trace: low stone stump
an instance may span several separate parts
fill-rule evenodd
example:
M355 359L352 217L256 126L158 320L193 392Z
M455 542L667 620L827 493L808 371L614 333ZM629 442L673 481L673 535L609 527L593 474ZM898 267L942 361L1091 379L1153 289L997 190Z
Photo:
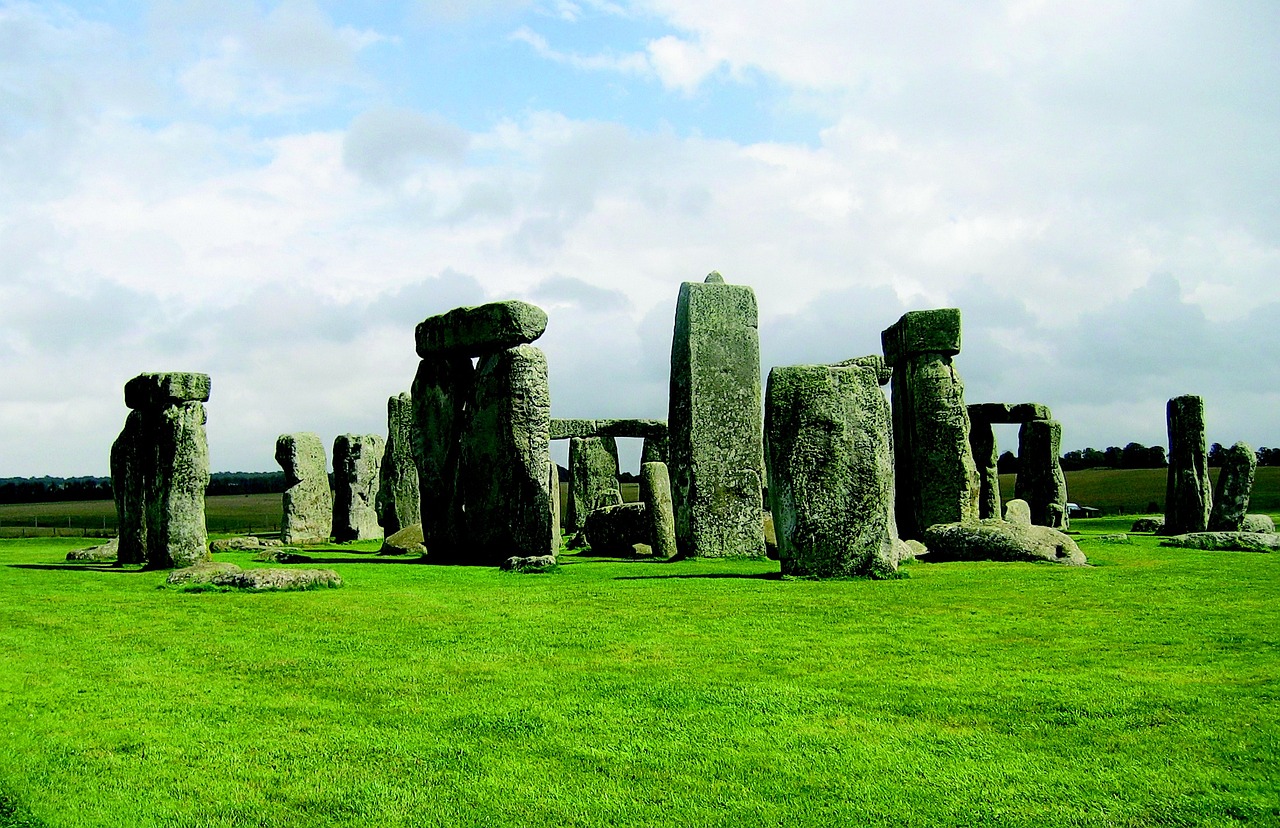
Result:
M289 564L300 563L309 563L313 561L312 557L301 553L296 549L282 547L262 550L254 556L253 560L259 562Z
M385 539L377 554L385 556L415 554L426 554L427 550L424 541L421 523L415 523L400 530Z
M929 553L922 557L929 562L950 561L997 561L1050 562L1069 565L1087 565L1087 559L1074 540L1058 530L1042 526L1028 526L993 520L974 522L935 524L924 532L924 543Z
M1134 533L1158 533L1164 528L1165 520L1163 516L1158 516L1154 517L1146 517L1135 520L1131 527L1130 531Z
M252 591L284 591L307 590L317 588L334 588L342 586L342 580L335 571L326 569L244 569L228 563L206 563L199 565L176 570L166 579L166 585L186 588L237 589Z
M1161 541L1161 546L1216 551L1232 551L1269 553L1280 549L1280 534L1262 534L1247 532L1197 532L1169 537Z
M283 542L277 539L263 539L253 535L212 540L209 544L211 553L220 553L240 551L257 551L268 548L274 548L283 546Z
M1092 539L1099 542L1113 544L1131 544L1132 542L1128 534L1124 533L1113 533L1096 536Z
M1004 518L1005 522L1023 526L1029 526L1033 525L1030 506L1025 500L1015 498L1008 501L1005 505L1005 513Z
M101 545L71 551L67 553L66 560L76 562L116 562L118 557L118 549L119 543L118 538L114 538Z
M541 556L512 556L503 561L500 566L501 570L522 573L538 573L550 571L558 566L556 557L552 555L543 555Z
M644 503L626 503L594 510L587 517L585 531L586 539L592 554L631 557L635 553L634 544L648 544L649 527Z
M1262 514L1246 514L1239 531L1260 534L1274 534L1276 530L1275 524L1270 515Z

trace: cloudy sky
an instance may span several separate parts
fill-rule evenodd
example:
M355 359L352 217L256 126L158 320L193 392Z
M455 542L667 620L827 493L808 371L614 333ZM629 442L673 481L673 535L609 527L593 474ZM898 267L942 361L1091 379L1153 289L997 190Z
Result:
M516 296L546 308L554 416L665 416L671 326L678 285L714 270L757 291L764 366L840 359L879 351L879 332L909 309L956 305L964 314L964 352L956 359L971 401L1044 401L1064 423L1064 449L1164 440L1164 401L1189 392L1206 397L1210 440L1280 446L1280 6L1272 0L939 0L886 3L855 0L421 0L417 2L0 2L0 476L106 474L109 447L125 418L121 386L139 371L204 371L214 378L208 429L214 470L273 470L274 437L283 431L385 432L385 398L409 387L415 368L413 324L455 306Z

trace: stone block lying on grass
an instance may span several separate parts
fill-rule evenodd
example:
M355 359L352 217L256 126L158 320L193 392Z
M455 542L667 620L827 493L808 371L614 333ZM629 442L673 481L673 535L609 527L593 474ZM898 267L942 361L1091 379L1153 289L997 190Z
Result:
M342 586L342 580L335 571L326 569L244 569L228 563L208 563L174 571L166 580L167 585L185 587L207 587L229 589L243 589L253 591L282 591L337 587Z
M277 548L265 549L254 556L254 560L260 562L289 564L294 563L307 563L313 561L312 557L300 553L295 549L283 547Z
M1174 536L1162 540L1161 546L1216 551L1272 552L1280 549L1280 534L1263 534L1248 532L1197 532Z
M415 523L399 530L385 539L377 554L388 556L392 555L425 554L427 550L424 544L424 538L421 523Z
M1136 533L1157 533L1164 527L1165 521L1163 516L1158 516L1154 517L1147 517L1136 519L1131 527L1130 531Z
M587 516L585 528L586 539L593 554L598 555L630 556L634 554L633 544L649 542L649 529L645 505L641 503L627 503L595 509Z
M1093 539L1100 542L1114 544L1128 544L1132 543L1131 539L1127 533L1113 533L1096 536Z
M210 551L214 553L220 553L236 551L257 551L267 548L282 547L283 543L277 539L264 539L251 535L213 540L209 542Z
M1260 534L1274 534L1276 530L1275 524L1270 515L1262 514L1246 514L1239 531Z
M1026 526L995 520L984 520L977 522L934 524L924 532L924 542L929 552L921 558L929 562L946 561L1044 561L1072 565L1086 565L1087 559L1074 540L1058 530L1042 526Z
M501 570L525 573L545 572L557 566L556 557L551 555L544 555L540 556L515 556L507 558L500 566Z
M72 551L67 553L66 560L82 562L116 562L118 553L118 538L113 538L104 544Z

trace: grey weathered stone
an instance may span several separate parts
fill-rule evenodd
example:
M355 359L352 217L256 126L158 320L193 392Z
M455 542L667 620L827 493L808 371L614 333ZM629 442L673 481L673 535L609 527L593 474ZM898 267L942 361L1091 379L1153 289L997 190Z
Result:
M648 543L649 529L645 503L625 503L593 510L586 518L585 533L592 555L631 556L634 544Z
M167 585L189 587L205 585L226 589L243 589L253 591L281 591L304 590L316 588L334 588L342 586L342 581L335 571L326 569L274 569L262 568L244 569L228 563L206 563L175 570L166 580Z
M1084 565L1088 561L1073 539L1058 530L1038 525L1025 526L994 520L984 520L976 522L941 524L929 527L924 534L924 542L929 551L926 557L929 562L959 560L1027 561L1046 561L1071 565Z
M512 556L503 561L500 566L502 570L524 573L535 573L548 571L557 567L557 558L553 555L542 555L540 556Z
M1023 423L1019 431L1018 472L1015 482L1015 496L1029 503L1032 524L1064 529L1070 524L1066 505L1068 500L1065 476L1060 465L1061 424L1052 420L1034 420Z
M674 508L672 500L669 473L665 463L657 462L646 462L641 464L640 477L640 500L644 504L649 533L648 542L654 554L660 557L667 558L675 556L678 551L675 534Z
M110 454L110 468L118 525L118 564L142 564L146 557L146 511L144 485L144 475L154 461L154 454L144 432L144 413L133 409L127 416L124 427L112 446Z
M764 556L765 552L762 520L763 446L757 306L754 292L747 286L727 284L717 275L703 283L683 282L678 298L672 347L669 404L669 467L676 521L676 536L682 557Z
M1206 532L1186 533L1161 540L1161 546L1198 549L1213 551L1237 551L1269 553L1280 549L1280 534L1261 534L1250 532Z
M1225 451L1212 501L1212 508L1208 523L1209 531L1240 531L1248 509L1257 465L1257 455L1245 442L1238 442Z
M70 561L91 562L117 562L119 545L119 537L108 540L103 544L71 551L67 553L66 560Z
M568 419L559 418L550 420L550 439L566 439L574 437L597 437L601 436L637 438L664 437L668 434L667 421L659 419L616 418L592 419Z
M550 501L551 515L550 526L551 530L550 541L550 554L555 557L559 554L563 540L563 534L561 508L561 492L559 470L558 464L553 460L548 462L548 490Z
M209 548L211 553L220 553L242 551L258 551L270 548L279 548L283 546L282 542L277 539L264 539L254 535L245 535L209 541Z
M1186 395L1168 400L1167 408L1169 445L1164 534L1174 535L1205 531L1212 508L1212 498L1205 446L1204 402L1200 396Z
M415 422L412 397L407 392L388 398L388 434L379 472L379 485L375 504L378 518L386 535L391 535L403 528L421 522L417 466L414 458Z
M207 402L210 396L211 382L208 374L187 372L142 373L127 382L124 390L126 407L135 410L163 408L188 402Z
M282 496L281 540L287 544L325 543L329 540L332 528L333 497L329 481L325 448L319 436L310 432L279 435L276 444L275 459L284 471L286 488Z
M853 358L832 364L835 367L860 367L872 370L880 386L888 385L892 377L892 369L886 362L883 356L878 354Z
M899 534L905 538L921 538L925 529L934 524L978 520L980 483L969 442L969 419L963 396L963 384L950 359L960 348L960 314L957 308L909 312L881 335L887 363L893 367L892 400L896 488L896 512Z
M1276 527L1274 521L1269 514L1247 514L1242 522L1240 531L1253 533L1266 534L1272 534L1276 532Z
M524 344L482 357L477 368L470 421L463 435L459 475L465 513L466 542L461 562L494 565L508 557L546 554L551 536L552 505L548 474L550 403L546 358L540 349Z
M295 548L282 547L265 549L255 554L253 560L259 562L289 564L312 562L314 559L308 555L302 554Z
M378 554L387 556L413 554L424 554L428 551L425 546L421 524L417 523L404 527L392 534L385 537Z
M1122 533L1109 533L1111 534L1096 535L1093 539L1099 542L1111 544L1131 544L1132 542L1128 534Z
M809 365L773 368L769 375L766 397L765 426L770 503L783 574L823 577L861 576L886 577L896 570L899 555L894 509L894 478L890 412L874 367Z
M1029 526L1033 525L1032 516L1030 506L1025 500L1014 498L1005 505L1004 520L1009 523L1025 526Z
M415 333L417 354L423 358L443 354L479 357L534 341L544 333L548 320L545 312L537 306L517 300L511 300L476 306L456 308L446 313L428 318L418 324Z
M993 428L990 421L974 418L973 413L975 406L969 406L970 418L970 427L969 436L970 446L979 479L979 518L984 519L1000 517L1001 511L998 463L998 448Z
M167 568L192 566L209 559L205 513L205 495L210 477L206 431L206 413L202 402L190 401L143 413L154 418L151 433L156 460L145 480L144 488L146 505L146 564L148 568Z
M1024 423L1037 420L1052 420L1051 412L1048 406L1038 403L979 403L969 405L968 410L971 420L979 420L994 424Z
M384 440L377 434L361 435L345 434L337 436L333 446L334 492L332 532L335 542L343 542L383 538L383 533L375 507L378 488L380 467L385 448Z
M569 480L569 493L564 525L572 532L584 528L587 515L595 508L602 494L609 490L620 491L616 442L613 437L571 437L568 462Z
M429 559L435 562L449 562L456 559L463 544L464 536L462 499L458 476L462 436L467 428L474 381L474 370L470 359L464 356L425 357L420 364L412 386L415 423L414 438L414 458L418 468L421 521Z
M1135 533L1154 533L1158 532L1164 527L1165 521L1163 516L1157 516L1155 517L1146 517L1135 520L1131 527L1130 532Z

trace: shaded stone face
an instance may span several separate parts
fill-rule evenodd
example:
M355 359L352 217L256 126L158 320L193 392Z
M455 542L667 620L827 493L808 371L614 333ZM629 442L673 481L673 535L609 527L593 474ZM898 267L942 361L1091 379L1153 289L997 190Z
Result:
M329 540L332 526L333 502L327 471L327 459L323 442L316 433L303 432L279 435L276 443L275 458L284 472L286 488L282 496L281 540L287 544L324 543Z
M569 492L567 512L565 522L570 531L577 531L584 528L587 516L597 505L607 491L616 491L620 501L620 488L618 478L618 462L616 442L612 437L575 437L570 439L569 464Z
M1019 469L1015 484L1015 496L1028 502L1032 524L1061 529L1068 527L1067 502L1068 497L1064 473L1060 466L1061 425L1056 421L1035 420L1023 424L1019 432Z
M332 533L335 541L340 542L383 538L383 530L378 521L375 506L379 482L380 465L385 449L384 440L378 435L358 435L347 434L336 437L333 447L334 491Z
M859 576L884 577L897 569L898 539L894 514L894 477L890 411L873 367L812 365L772 368L766 395L765 427L770 503L783 573L824 577Z
M991 422L973 418L972 413L974 406L969 406L971 414L969 436L970 446L979 478L979 517L983 519L1000 517L1001 513L998 462L998 448Z
M652 461L642 463L640 477L640 498L645 507L645 513L648 526L648 542L656 556L667 558L677 555L674 514L668 468L665 463Z
M559 466L553 461L549 461L548 484L551 512L551 524L550 555L555 556L559 554L562 542L562 535Z
M669 406L669 466L676 520L676 534L681 554L688 557L764 556L762 513L763 446L756 300L751 288L710 279L705 283L683 283L678 298L672 349Z
M518 300L510 300L477 306L456 308L446 313L428 318L417 326L415 336L418 355L423 358L441 355L483 356L501 350L532 342L542 335L547 325L547 316L541 308Z
M143 456L148 453L153 456L154 452L149 449L144 431L142 412L134 410L128 414L124 428L112 446L110 458L112 485L118 520L118 561L122 564L142 564L146 558L146 519L144 481L144 469L149 469L154 457Z
M470 359L464 356L425 357L421 362L412 386L413 410L416 428L413 434L413 453L418 472L421 518L425 544L432 561L453 561L464 537L462 501L458 477L462 436L467 429L474 379L474 370Z
M1192 395L1171 398L1167 405L1167 416L1169 443L1165 525L1161 532L1172 535L1205 531L1212 508L1212 498L1205 445L1204 405L1202 398Z
M1224 452L1223 462L1213 497L1212 509L1208 524L1208 530L1235 532L1241 530L1248 509L1257 466L1257 455L1246 443L1238 442Z
M126 407L136 410L161 408L188 402L208 402L212 383L208 374L183 372L142 373L125 384L125 397Z
M594 510L587 518L584 531L592 553L598 555L633 555L635 545L648 543L649 531L645 505L641 503L627 503L609 506Z
M882 333L882 346L886 364L895 369L913 357L928 354L952 357L961 351L961 323L960 310L953 308L908 312Z
M388 398L388 435L380 468L380 477L376 503L378 518L386 534L393 534L402 528L420 523L421 517L417 467L413 452L415 423L412 398L407 392Z

